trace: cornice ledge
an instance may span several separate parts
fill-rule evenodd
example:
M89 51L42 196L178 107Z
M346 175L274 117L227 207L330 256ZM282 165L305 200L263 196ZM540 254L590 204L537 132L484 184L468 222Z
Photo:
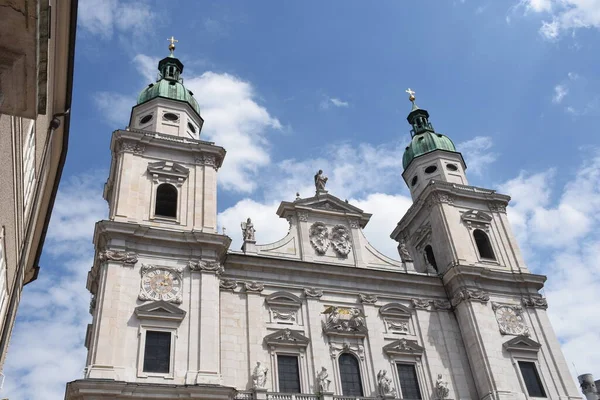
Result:
M508 205L510 200L510 196L498 193L494 190L467 185L463 185L435 180L430 180L426 187L398 223L396 227L390 236L394 240L403 232L410 223L418 214L422 210L426 209L428 204L447 203L452 203L454 197L482 199L497 205Z
M192 397L205 397L215 399L230 399L234 397L237 391L234 387L209 384L182 385L131 382L117 381L110 379L81 379L67 383L67 398L79 398L82 396L97 396L99 392L106 396L106 398L114 398L117 396L124 399L129 398L141 398L140 395L145 395L154 399L171 399L175 397L187 398Z
M142 238L150 241L157 240L170 242L194 244L201 243L204 245L219 247L223 248L223 256L231 243L231 238L222 234L197 231L179 231L143 225L135 223L106 220L101 220L96 223L94 233L94 242L97 246L110 239L124 236Z
M443 276L443 282L445 286L452 285L457 281L459 285L466 278L482 283L489 282L498 282L521 283L528 287L532 287L538 290L542 288L547 278L547 276L528 273L515 273L508 271L504 271L494 270L476 266L456 265L448 270Z

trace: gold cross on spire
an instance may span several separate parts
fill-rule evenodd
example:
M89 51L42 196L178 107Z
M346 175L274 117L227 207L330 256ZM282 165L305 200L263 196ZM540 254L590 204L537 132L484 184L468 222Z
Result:
M404 91L409 94L409 100L414 104L415 99L416 99L414 95L415 95L416 92L409 88L408 89Z
M169 47L168 47L171 53L172 56L175 49L175 43L179 41L175 39L173 35L172 37L167 39L170 43Z

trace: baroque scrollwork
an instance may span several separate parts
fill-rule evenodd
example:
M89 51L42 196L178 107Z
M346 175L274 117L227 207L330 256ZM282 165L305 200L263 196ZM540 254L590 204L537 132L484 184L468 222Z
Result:
M437 310L450 310L451 308L451 304L449 301L445 300L437 300L437 299L433 301L433 308Z
M526 296L522 297L522 302L523 306L532 308L536 308L547 309L548 305L547 301L544 297L537 295L539 296L533 296L529 295L531 296Z
M373 304L377 302L377 299L378 301L377 295L371 294L367 294L359 293L359 298L362 303Z
M194 160L196 164L214 167L215 169L217 166L217 164L215 155L210 154L206 154L202 153L204 154L197 155Z
M264 285L262 282L252 281L250 282L245 282L244 285L247 292L260 292L264 289Z
M499 202L491 202L488 204L490 211L495 212L499 212L506 213L506 204Z
M456 293L452 300L452 306L456 306L455 307L463 301L477 301L482 303L486 303L490 300L489 294L477 289L463 289Z
M221 263L214 261L197 260L199 261L188 261L188 265L191 271L198 271L213 272L218 275L222 274L224 272L224 268Z
M412 298L411 301L413 305L414 308L421 309L428 309L431 303L431 300L421 299L416 298Z
M117 251L107 250L98 252L98 260L101 262L110 261L114 261L121 262L127 264L133 264L137 263L138 259L137 254L133 252Z
M316 222L309 228L309 236L310 242L313 247L318 254L324 255L329 247L330 243L329 236L327 228L323 222Z
M311 298L318 299L323 296L323 290L321 289L307 287L305 288L304 289L304 293L307 298Z
M308 220L308 213L306 212L298 212L298 220L302 222L307 222Z
M350 221L349 219L349 224L350 228L357 229L360 227L359 222L357 219L351 219Z
M232 279L221 279L219 283L220 288L227 290L235 290L238 284L238 283L236 280Z
M121 143L119 151L121 152L128 151L126 152L131 152L135 154L143 154L145 151L145 146L142 144L137 143L128 141L125 141Z

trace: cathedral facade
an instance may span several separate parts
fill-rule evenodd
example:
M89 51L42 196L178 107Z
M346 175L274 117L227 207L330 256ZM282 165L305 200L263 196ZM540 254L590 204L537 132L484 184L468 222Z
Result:
M509 196L467 184L466 163L450 139L434 130L427 111L416 106L413 92L409 90L412 109L408 116L412 139L403 157L403 177L415 201L390 235L398 243L399 261L377 252L362 233L372 215L328 192L325 172L315 174L315 196L282 201L275 213L289 222L289 233L276 243L258 244L251 217L241 223L244 242L241 250L230 249L231 239L217 230L217 175L225 157L225 149L200 138L203 122L198 104L181 79L183 65L173 54L173 42L170 55L159 62L159 80L144 88L132 110L128 129L114 131L111 142L112 161L104 195L109 205L109 219L97 223L94 235L96 255L86 283L92 295L90 310L93 318L86 335L87 358L84 378L67 384L66 400L137 399L340 400L364 398L443 400L448 399L571 399L580 398L547 315L547 301L539 294L546 277L528 272L506 214Z

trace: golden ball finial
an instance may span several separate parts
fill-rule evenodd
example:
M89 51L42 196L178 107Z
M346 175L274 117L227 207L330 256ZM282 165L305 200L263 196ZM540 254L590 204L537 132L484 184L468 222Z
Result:
M168 48L170 51L172 55L174 51L176 47L175 48L175 43L179 41L175 39L173 35L172 37L167 39L170 43Z
M409 88L408 89L404 91L409 94L409 101L414 102L416 98L415 96L414 96L416 92Z

